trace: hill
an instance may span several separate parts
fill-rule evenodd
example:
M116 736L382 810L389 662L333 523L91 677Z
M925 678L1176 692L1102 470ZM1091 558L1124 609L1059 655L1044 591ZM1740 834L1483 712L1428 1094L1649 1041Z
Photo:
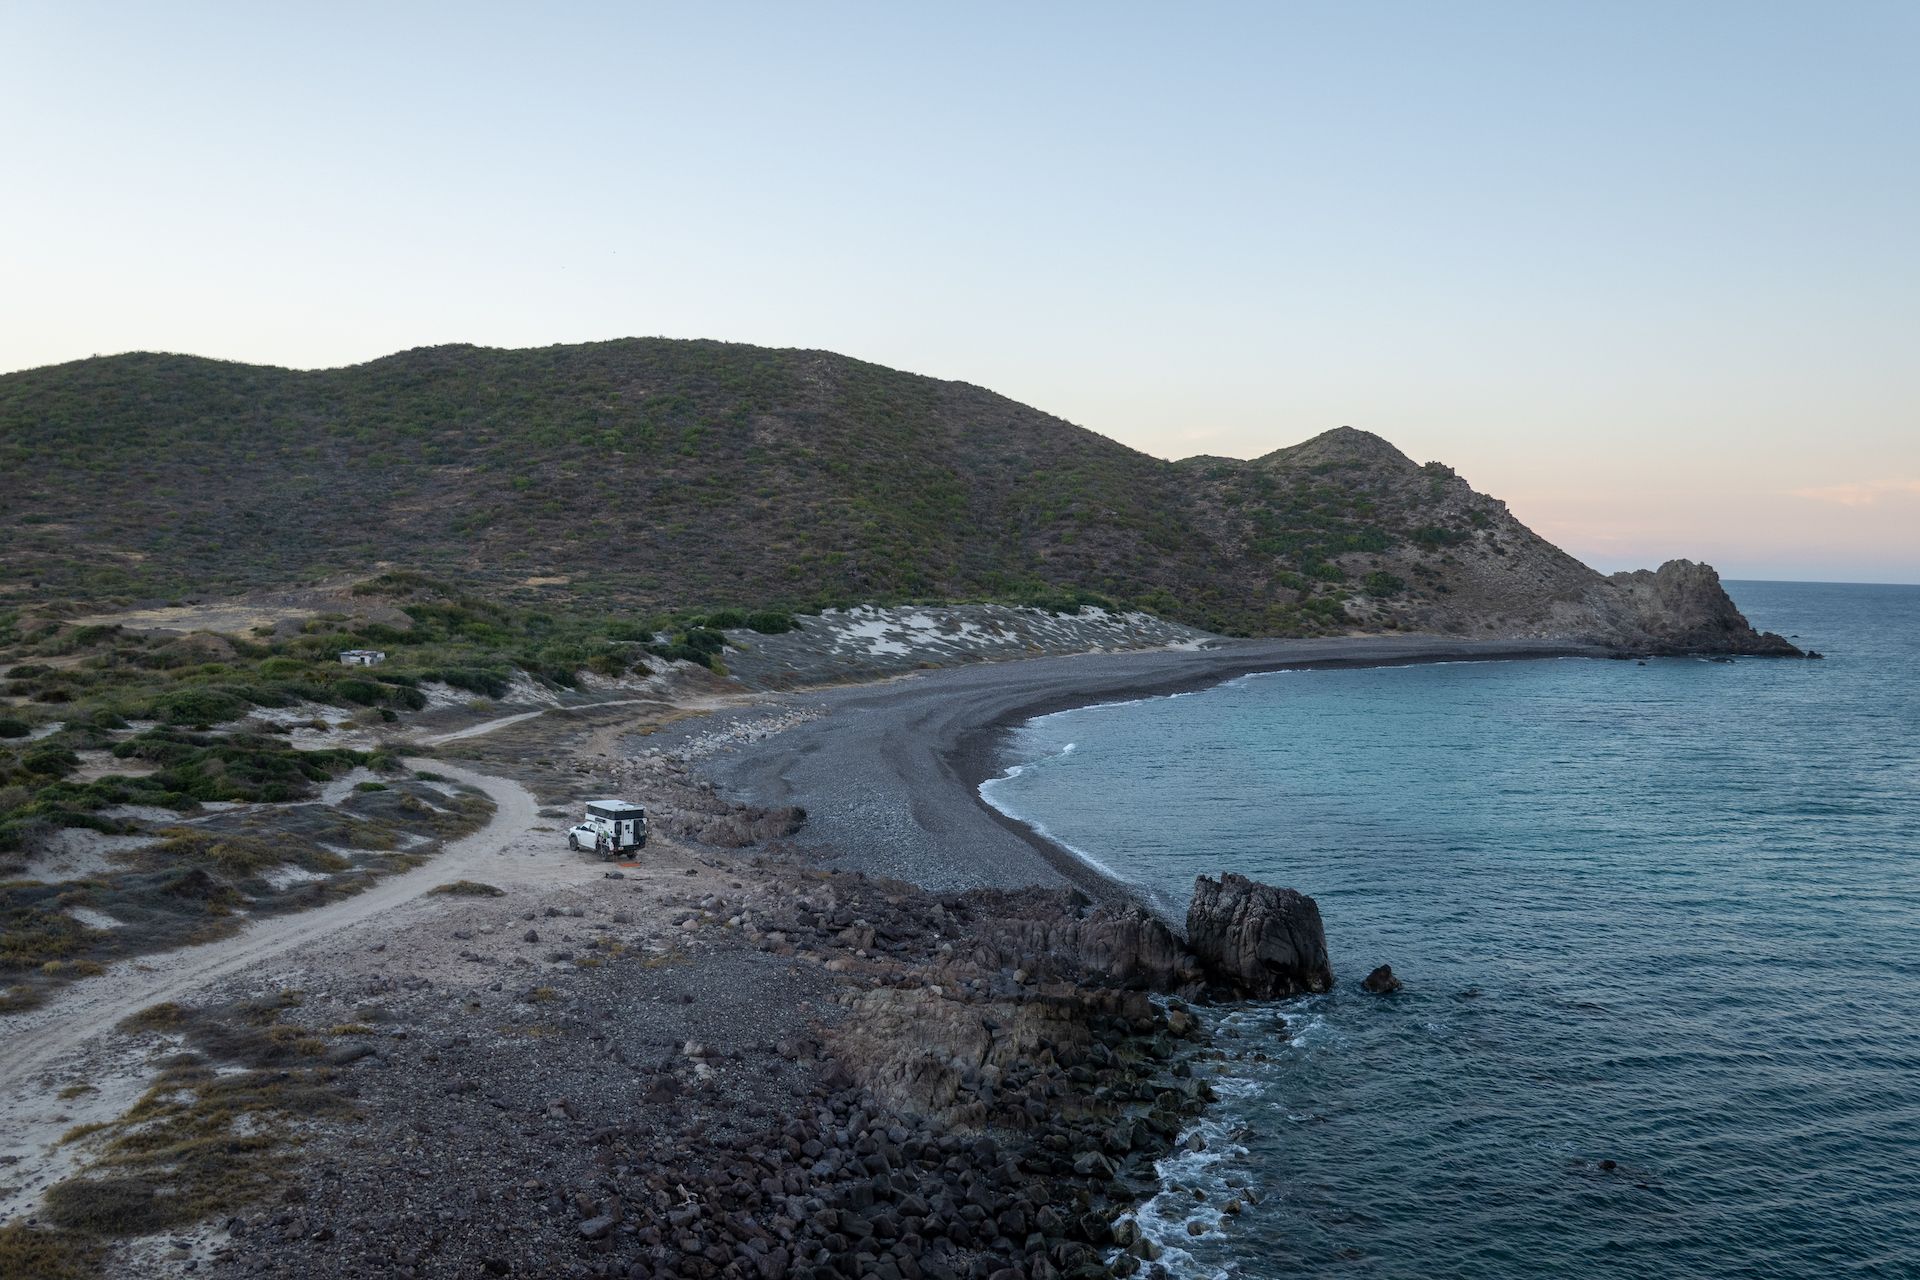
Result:
M1200 457L1170 464L978 387L899 372L834 354L699 341L634 339L541 349L421 348L345 369L307 372L141 352L0 376L0 497L12 526L0 558L0 587L12 600L151 599L260 590L395 567L424 572L502 599L624 609L848 603L923 598L1041 600L1094 596L1229 634L1308 634L1368 627L1577 638L1624 644L1762 649L1706 570L1668 571L1665 585L1605 579L1543 541L1440 463L1415 464L1378 436L1342 428L1252 461Z

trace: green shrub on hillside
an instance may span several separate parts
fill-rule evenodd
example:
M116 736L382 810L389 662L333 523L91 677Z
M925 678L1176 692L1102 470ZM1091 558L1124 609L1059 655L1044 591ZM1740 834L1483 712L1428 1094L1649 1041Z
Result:
M1429 525L1415 529L1409 536L1411 541L1424 549L1435 550L1465 542L1469 536L1466 532L1442 527Z
M791 614L775 611L758 611L747 615L744 625L760 634L774 635L786 633L796 629L797 624Z
M209 688L185 688L158 695L150 704L149 713L151 717L171 725L215 724L240 718L251 709L247 702L231 694Z

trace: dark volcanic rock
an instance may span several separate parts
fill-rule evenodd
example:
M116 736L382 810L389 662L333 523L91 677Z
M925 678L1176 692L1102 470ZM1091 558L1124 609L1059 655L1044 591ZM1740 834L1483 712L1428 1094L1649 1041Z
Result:
M1070 892L1029 891L976 895L986 910L973 926L975 960L1023 968L1031 972L1059 971L1063 976L1095 977L1124 985L1170 991L1199 976L1192 957L1165 923L1138 905L1108 903L1077 910Z
M1394 974L1390 965L1381 965L1370 972L1361 984L1364 990L1377 994L1387 994L1400 990L1403 984Z
M1231 872L1217 880L1198 876L1187 920L1188 945L1206 968L1210 980L1239 997L1264 999L1330 990L1334 981L1316 901L1295 891L1258 883Z
M1642 570L1612 574L1609 580L1638 614L1637 621L1658 650L1667 653L1747 654L1761 656L1804 656L1799 648L1777 633L1756 631L1727 594L1716 571L1710 566L1686 560L1671 560L1654 571Z

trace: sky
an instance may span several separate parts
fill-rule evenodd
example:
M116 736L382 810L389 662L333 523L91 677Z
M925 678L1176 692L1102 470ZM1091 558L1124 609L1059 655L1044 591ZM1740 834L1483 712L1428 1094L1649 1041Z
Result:
M1543 534L1603 570L1705 558L1731 577L1920 581L1920 4L1513 0L1509 3L1011 4L106 4L0 0L0 372L139 348L320 368L445 341L521 347L649 334L823 349L991 388L1154 454L1255 456L1342 424L1378 432L1416 458L1445 460Z

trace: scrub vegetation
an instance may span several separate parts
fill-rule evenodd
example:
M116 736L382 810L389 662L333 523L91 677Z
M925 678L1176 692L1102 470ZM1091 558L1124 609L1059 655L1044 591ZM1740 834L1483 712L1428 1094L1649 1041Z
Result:
M173 1229L242 1207L274 1193L298 1150L301 1125L317 1117L348 1115L353 1109L324 1060L330 1047L326 1031L282 1020L301 1004L299 993L289 991L212 1008L166 1003L145 1010L122 1023L125 1032L163 1036L177 1046L143 1096L117 1120L76 1129L62 1140L82 1151L84 1169L47 1190L38 1227L0 1237L0 1271L7 1275L84 1276L112 1240Z
M1226 633L1309 634L1366 623L1376 609L1346 610L1378 556L1442 556L1483 533L1460 507L1456 478L1340 432L1251 461L1203 457L1170 464L977 387L920 377L832 354L701 341L633 340L516 351L457 346L417 349L346 369L302 372L155 353L101 358L0 376L0 502L13 550L0 564L0 586L12 600L169 596L279 588L388 562L407 565L494 600L601 613L784 601L807 610L838 604L981 600L1028 604L1081 593ZM699 660L702 630L737 625L777 631L781 617L744 608L682 619L676 656ZM219 502L204 493L204 460L220 459Z

